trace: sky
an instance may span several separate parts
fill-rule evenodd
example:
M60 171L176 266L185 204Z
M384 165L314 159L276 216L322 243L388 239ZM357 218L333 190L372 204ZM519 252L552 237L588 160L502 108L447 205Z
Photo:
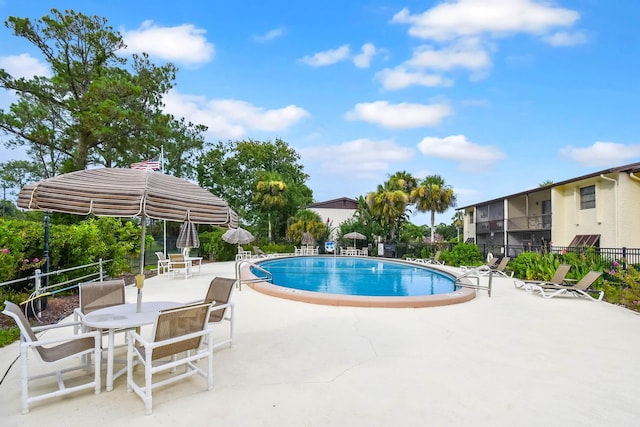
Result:
M357 198L375 190L395 172L406 171L420 179L433 174L441 175L457 196L458 208L532 189L547 181L557 182L615 166L640 161L640 33L637 29L640 2L617 0L450 0L446 1L390 0L254 0L169 2L165 0L35 1L0 0L0 14L3 22L10 16L41 18L53 7L105 17L113 28L121 33L128 48L120 55L147 52L156 64L172 62L179 68L175 86L164 98L166 112L209 127L205 138L211 142L250 139L264 141L282 139L299 153L316 203L343 197ZM0 67L15 76L51 75L46 63L37 50L0 26ZM23 151L0 148L0 161L26 158ZM6 109L14 98L11 93L0 91L0 108ZM430 224L429 214L416 214L409 219L417 225ZM454 209L437 216L436 223L451 223Z

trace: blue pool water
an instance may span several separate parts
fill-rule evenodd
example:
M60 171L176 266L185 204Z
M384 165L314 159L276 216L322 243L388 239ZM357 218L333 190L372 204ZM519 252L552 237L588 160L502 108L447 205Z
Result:
M341 257L297 257L269 260L260 263L260 267L272 273L274 284L285 287L310 291L336 294L370 296L421 296L452 292L454 288L454 279L448 275L424 267L376 259ZM251 272L257 276L265 276L255 269Z

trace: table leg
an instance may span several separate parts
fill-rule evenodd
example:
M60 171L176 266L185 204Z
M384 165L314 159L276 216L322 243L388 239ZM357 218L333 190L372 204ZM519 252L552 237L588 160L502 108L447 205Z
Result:
M108 339L107 358L106 391L111 391L113 387L113 378L114 360L115 338L114 340L115 330L113 329L109 329Z

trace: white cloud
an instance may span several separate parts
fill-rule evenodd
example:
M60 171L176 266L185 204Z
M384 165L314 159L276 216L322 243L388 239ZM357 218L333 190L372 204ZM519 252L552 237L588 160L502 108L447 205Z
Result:
M49 66L45 63L25 53L18 55L9 55L0 57L0 67L15 78L31 78L35 76L41 76L48 77L52 76Z
M618 143L597 141L590 146L581 148L580 147L568 146L560 150L560 154L584 166L609 166L619 164L636 159L640 157L640 144L635 144L627 145Z
M353 63L359 68L369 68L372 59L378 51L373 43L367 43L362 46L360 54L354 56Z
M282 36L286 33L286 29L284 28L277 28L275 29L269 30L268 32L262 35L256 36L254 38L255 41L259 43L266 43Z
M426 156L435 157L459 162L461 169L468 171L481 171L496 161L505 157L504 153L494 147L480 145L467 140L466 136L462 135L453 135L442 138L432 137L425 137L418 145L419 151Z
M491 67L491 57L487 51L481 44L478 39L464 39L448 46L442 49L437 49L431 46L421 46L414 51L412 58L405 63L407 66L419 69L430 69L444 71L449 71L457 68L461 68L473 70L481 70Z
M311 66L316 67L331 65L345 60L350 57L350 49L349 45L343 45L336 49L319 52L309 56L305 56L300 60L304 63Z
M409 128L415 128L427 126L434 126L440 124L444 118L450 115L452 111L449 105L444 103L430 104L432 105L406 103L394 104L390 104L385 101L377 101L369 103L359 103L355 105L354 109L346 113L345 117L349 120L358 121L363 121L376 124L388 128L396 129Z
M578 31L576 32L557 32L553 34L544 37L545 42L555 47L561 47L572 46L586 43L588 39L587 35L583 32Z
M266 109L262 107L258 107L244 101L229 99L207 99L202 96L180 94L177 90L172 90L164 97L165 111L177 117L183 117L192 122L205 125L209 127L207 134L212 137L225 138L241 138L250 130L267 131L284 131L310 115L307 111L295 105L291 105L276 109Z
M427 73L420 71L410 70L402 66L391 69L384 69L375 74L375 79L381 82L384 89L389 90L397 90L406 88L415 85L430 87L445 87L453 85L453 81L438 74Z
M211 61L215 55L215 46L204 37L206 30L197 28L190 23L172 27L160 27L149 20L143 22L137 30L121 31L127 47L123 52L132 53L146 52L151 56L178 63L189 65L196 65Z
M569 27L574 25L580 17L579 13L573 10L553 6L548 3L534 0L458 0L444 2L420 14L411 14L407 8L403 9L393 17L392 23L410 24L409 34L418 38L445 41L467 36L489 35L497 37L518 33L525 33L537 35L542 35L557 27Z
M333 176L338 175L360 179L377 180L383 178L390 171L392 163L400 163L411 159L416 152L412 149L401 146L390 140L357 139L337 145L306 148L299 149L302 157L308 162L320 162L322 173Z

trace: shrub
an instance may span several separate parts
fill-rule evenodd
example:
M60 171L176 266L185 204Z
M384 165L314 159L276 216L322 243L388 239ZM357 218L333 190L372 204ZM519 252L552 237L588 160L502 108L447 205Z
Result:
M634 311L640 311L640 273L633 265L628 265L626 270L622 269L617 261L614 261L612 269L606 274L606 278L600 288L605 292L606 300L611 303L620 304Z
M447 265L454 266L467 265L471 266L476 265L481 265L483 258L478 245L467 243L456 244L452 249L442 251L440 257Z

